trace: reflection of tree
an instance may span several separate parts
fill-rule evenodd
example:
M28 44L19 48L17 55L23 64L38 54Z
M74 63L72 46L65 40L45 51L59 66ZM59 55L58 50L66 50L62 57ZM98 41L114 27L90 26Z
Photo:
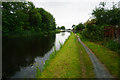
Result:
M20 67L24 67L29 65L34 62L34 58L38 56L42 56L41 57L47 52L51 49L54 44L55 40L55 34L51 35L50 35L46 37L42 37L38 36L22 38L3 39L3 57L2 55L3 63L2 65L3 69L3 77L7 76L5 77L7 77L11 76L15 74L15 72L20 70Z
M61 35L64 36L65 34L65 32L62 32Z

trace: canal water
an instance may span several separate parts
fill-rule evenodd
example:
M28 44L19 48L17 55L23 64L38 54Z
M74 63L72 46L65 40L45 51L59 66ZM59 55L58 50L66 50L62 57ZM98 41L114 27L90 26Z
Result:
M56 50L59 50L60 48L60 44L64 44L65 40L70 36L70 33L68 32L62 32L60 33L54 34L42 37L38 36L39 35L30 37L10 38L3 38L2 51L3 49L2 54L2 77L5 78L33 78L35 77L37 66L41 71L43 70L43 66L46 60L48 60L51 53L54 51L54 50L56 46Z

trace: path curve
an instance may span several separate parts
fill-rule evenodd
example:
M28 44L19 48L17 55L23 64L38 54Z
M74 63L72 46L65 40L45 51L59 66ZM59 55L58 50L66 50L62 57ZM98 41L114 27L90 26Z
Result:
M105 67L98 59L90 49L80 40L79 36L75 34L78 38L78 41L82 44L89 56L92 62L94 69L94 73L95 71L96 78L114 78L108 71Z

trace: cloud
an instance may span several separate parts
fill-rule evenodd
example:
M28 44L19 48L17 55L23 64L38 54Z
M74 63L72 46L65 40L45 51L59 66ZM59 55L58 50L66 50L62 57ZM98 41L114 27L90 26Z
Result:
M37 2L118 2L120 0L32 0L30 1Z
M107 0L82 0L84 1L78 0L35 0L33 1L36 7L41 7L43 8L52 14L54 15L52 16L54 16L56 20L57 26L65 26L67 28L71 28L72 25L75 24L77 25L78 24L81 22L86 22L91 16L92 10L96 7L94 6L98 6L101 1L109 1ZM113 4L112 3L113 0L110 0L112 1L110 2L108 3L111 3L108 7L109 7ZM114 1L116 1L117 3L118 0L114 0Z

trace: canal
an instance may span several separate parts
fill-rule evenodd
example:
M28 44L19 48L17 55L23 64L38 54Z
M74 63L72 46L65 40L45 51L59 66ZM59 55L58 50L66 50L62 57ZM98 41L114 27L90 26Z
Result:
M58 33L41 37L42 36L36 35L38 36L27 37L11 38L3 38L2 49L3 50L2 53L3 53L2 56L2 77L5 78L33 78L35 77L37 66L41 71L43 70L43 66L46 60L48 60L51 53L54 51L54 50L56 46L56 50L59 50L60 48L60 44L64 44L65 40L70 36L70 32L62 32Z

